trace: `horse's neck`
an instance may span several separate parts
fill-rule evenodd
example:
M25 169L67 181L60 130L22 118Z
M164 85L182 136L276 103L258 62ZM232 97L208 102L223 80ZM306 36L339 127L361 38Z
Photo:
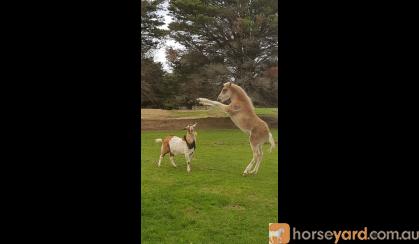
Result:
M229 104L233 109L240 109L242 111L247 110L254 111L253 106L248 99L244 98L240 98L234 97L231 99L231 103Z

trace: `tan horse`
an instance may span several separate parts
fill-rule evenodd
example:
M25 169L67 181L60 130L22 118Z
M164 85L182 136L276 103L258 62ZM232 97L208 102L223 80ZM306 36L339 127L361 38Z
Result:
M267 123L258 117L256 114L251 100L246 93L240 86L228 82L223 85L223 88L218 97L219 101L224 102L230 99L231 103L228 105L215 101L204 98L198 98L197 100L200 104L204 105L217 107L228 114L235 125L244 132L249 135L250 146L251 146L253 153L253 158L245 169L243 173L244 176L250 174L257 174L263 156L262 145L267 142L271 144L270 151L275 147L275 142L269 130Z

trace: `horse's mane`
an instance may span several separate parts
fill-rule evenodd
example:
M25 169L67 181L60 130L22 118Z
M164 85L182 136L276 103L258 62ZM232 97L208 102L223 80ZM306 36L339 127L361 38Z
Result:
M244 89L239 86L235 84L231 84L231 86L230 88L234 91L238 98L240 100L246 103L248 103L251 109L254 110L254 106L252 101L245 91L244 90Z

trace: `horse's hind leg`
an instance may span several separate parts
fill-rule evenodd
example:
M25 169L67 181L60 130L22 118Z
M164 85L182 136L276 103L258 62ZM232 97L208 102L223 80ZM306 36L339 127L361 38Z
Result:
M254 174L255 176L258 173L259 167L261 163L263 156L263 151L262 144L258 146L258 157L256 161L255 167L254 168L250 173Z
M251 143L250 143L252 150L253 154L253 158L252 159L249 163L245 170L244 169L243 176L244 176L248 174L250 169L252 168L256 160L257 156L257 147L256 147Z
M252 160L251 160L245 169L243 173L243 176L247 175L251 167L251 165L252 167L255 160L255 156L253 156Z

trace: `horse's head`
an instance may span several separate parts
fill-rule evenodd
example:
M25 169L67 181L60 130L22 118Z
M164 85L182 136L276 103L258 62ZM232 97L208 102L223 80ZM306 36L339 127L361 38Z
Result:
M223 88L220 93L217 99L218 100L222 102L224 102L230 99L232 95L232 88L231 90L232 83L230 82L226 82L225 84L224 82Z

